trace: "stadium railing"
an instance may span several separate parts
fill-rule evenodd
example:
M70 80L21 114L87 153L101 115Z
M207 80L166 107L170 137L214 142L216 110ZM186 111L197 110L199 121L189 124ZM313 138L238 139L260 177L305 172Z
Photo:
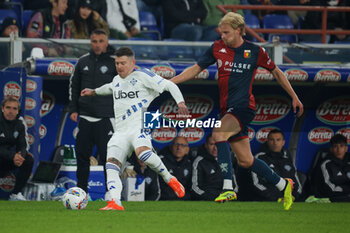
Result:
M267 50L276 64L284 64L284 62L290 64L325 64L338 65L350 63L350 44L333 44L307 43L303 44L291 43L292 44L284 43L265 42L259 44ZM210 46L212 42L196 42L174 41L142 41L120 40L110 40L111 45L117 47L124 45L131 46L135 51L137 60L173 61L187 63L192 63L200 57L206 49ZM90 50L90 44L89 40L66 39L45 39L23 38L17 36L10 38L0 38L0 45L8 48L8 55L4 52L1 56L8 56L8 60L8 64L14 64L24 61L29 57L31 48L37 45L63 47L70 48L59 57L70 58L77 58L86 53ZM174 57L168 56L173 50L177 50L178 57ZM189 55L189 51L192 51L192 59L188 59ZM180 50L184 51L185 55L181 55ZM288 55L289 60L282 60Z
M289 34L315 34L322 35L322 43L326 43L326 35L350 35L350 30L327 30L327 20L328 12L332 11L333 12L350 12L350 7L335 7L313 6L285 6L277 5L269 6L271 5L266 6L256 5L217 5L217 8L224 13L228 13L228 10L235 12L239 9L248 10L259 10L282 11L317 11L322 12L322 20L321 29L251 29L246 26L246 31L259 41L264 42L266 41L256 33L266 33Z

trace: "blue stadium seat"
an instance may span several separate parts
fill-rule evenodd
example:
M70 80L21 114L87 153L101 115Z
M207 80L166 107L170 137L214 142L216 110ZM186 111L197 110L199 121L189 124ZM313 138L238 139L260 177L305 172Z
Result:
M24 1L22 0L9 0L11 1L7 3L12 6L12 8L15 12L17 15L17 19L21 21L21 16L23 12L23 7Z
M149 36L154 40L161 40L161 33L156 20L155 16L150 12L144 11L140 11L139 14L139 18L140 22L141 32Z
M256 29L260 28L260 21L257 16L256 16L252 14L246 14L244 15L245 21L245 23L249 28ZM247 34L245 39L255 42L259 41L253 37L252 36ZM264 37L261 35L260 35L260 36Z
M34 12L34 10L24 10L22 14L22 35L26 36L26 31L29 23Z
M136 59L158 59L158 55L156 46L151 45L147 46L141 45L131 45L130 47L134 50ZM151 40L151 39L136 37L130 37L132 38L128 38L128 40L135 41L144 41Z
M246 14L244 15L245 21L245 23L248 27L253 28L260 28L260 21L257 16L256 16L252 14Z
M263 21L263 28L268 29L266 28L275 29L294 29L294 25L291 19L288 15L265 15ZM269 40L267 41L272 41L272 37L275 36L279 36L281 42L288 42L292 43L297 42L297 37L296 35L278 34L269 34L267 38Z
M162 48L160 52L160 57L165 60L184 61L194 61L195 58L194 49L188 46L181 46L175 45L177 46L167 46ZM172 42L170 41L177 42L185 42L185 40L179 39L167 38L163 40L166 41Z
M16 12L10 9L0 9L0 24L1 26L5 18L6 19L8 17L12 17L17 19L18 21L18 17L16 13L14 13Z

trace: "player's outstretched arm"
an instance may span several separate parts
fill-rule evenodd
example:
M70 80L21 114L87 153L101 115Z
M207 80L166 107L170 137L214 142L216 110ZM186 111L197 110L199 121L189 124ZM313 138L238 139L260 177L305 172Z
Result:
M86 88L81 91L81 96L95 96L96 94L95 90L94 89Z
M175 83L171 82L168 80L163 80L164 84L165 82L164 89L165 90L169 91L172 96L174 99L178 106L178 114L183 115L189 115L189 113L182 94L179 88Z
M303 114L304 110L303 104L302 104L292 87L290 83L282 71L276 66L276 67L272 72L273 75L286 92L291 96L292 100L292 104L294 112L295 114L297 111L298 108L299 110L296 116L300 117Z
M197 75L203 70L198 64L196 64L194 65L183 71L183 72L176 76L169 80L176 84L181 83L194 78Z

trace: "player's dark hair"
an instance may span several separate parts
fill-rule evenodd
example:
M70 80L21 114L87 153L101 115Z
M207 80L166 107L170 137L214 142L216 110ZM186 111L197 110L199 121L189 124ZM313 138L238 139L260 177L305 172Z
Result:
M124 46L116 50L115 55L118 57L126 56L129 57L134 57L134 52L130 47Z
M90 35L96 34L97 35L102 35L102 34L107 36L108 38L108 35L106 31L103 29L100 28L93 30Z
M273 129L268 133L268 137L272 134L277 134L278 133L282 135L282 136L284 140L284 135L282 131L279 129Z
M208 142L211 137L212 137L212 133L208 133L210 134L207 134L205 142Z
M347 138L343 135L341 134L337 134L333 136L330 140L330 145L332 146L336 144L345 144L346 146L347 142Z
M15 97L11 96L8 96L4 98L1 103L2 109L6 104L8 102L16 102L18 105L18 109L20 109L20 103Z

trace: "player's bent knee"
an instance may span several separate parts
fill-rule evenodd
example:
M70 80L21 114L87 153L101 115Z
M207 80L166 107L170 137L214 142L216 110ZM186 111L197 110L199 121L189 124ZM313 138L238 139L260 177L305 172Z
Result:
M136 156L139 157L139 156L142 152L152 150L148 147L146 146L143 146L136 148L135 151Z
M253 165L254 161L254 158L249 158L239 159L237 158L238 165L241 167L245 168L249 168Z
M228 141L226 140L230 137L228 136L223 132L214 132L213 131L212 136L215 142L217 142Z

